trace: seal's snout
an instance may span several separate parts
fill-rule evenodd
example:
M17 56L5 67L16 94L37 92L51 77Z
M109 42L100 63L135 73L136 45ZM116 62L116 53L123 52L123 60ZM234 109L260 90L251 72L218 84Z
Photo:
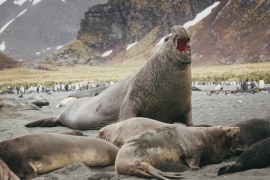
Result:
M240 128L238 127L231 127L231 136L234 141L237 141L238 139L238 137L240 133Z
M237 141L238 139L238 137L240 133L240 128L238 127L228 127L224 126L226 127L222 127L225 131L227 135L227 137L230 137L233 141Z

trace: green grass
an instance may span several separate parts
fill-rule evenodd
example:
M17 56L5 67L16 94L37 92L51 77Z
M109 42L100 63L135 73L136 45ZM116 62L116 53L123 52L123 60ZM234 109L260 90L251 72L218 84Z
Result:
M39 84L44 85L47 87L51 87L56 83L80 82L85 81L85 82L93 80L105 82L116 81L121 79L132 73L141 67L146 62L142 61L128 61L117 65L111 66L92 66L84 65L73 67L54 67L52 71L41 70L37 70L25 68L21 68L7 69L0 72L0 89L5 89L9 86L26 85L32 85L34 86ZM224 66L202 67L192 67L192 81L199 81L199 82L216 80L216 82L228 80L229 81L231 80L240 82L247 78L251 79L251 78L259 80L260 78L264 79L265 83L270 83L270 63L260 63L256 64L230 65Z

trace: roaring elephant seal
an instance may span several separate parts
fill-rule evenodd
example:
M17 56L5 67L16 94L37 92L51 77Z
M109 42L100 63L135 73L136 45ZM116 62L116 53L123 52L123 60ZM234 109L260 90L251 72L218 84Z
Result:
M0 180L20 180L8 167L0 158Z
M173 26L172 33L168 41L164 42L141 69L133 74L109 87L98 95L86 101L80 101L72 102L63 110L61 114L56 117L48 118L26 124L26 127L47 126L54 126L62 124L73 129L85 130L92 129L99 129L114 122L125 120L132 117L146 117L168 123L179 122L191 127L193 124L191 117L191 54L188 47L188 43L190 39L190 35L188 31L181 26Z
M218 175L220 175L232 173L254 169L264 168L270 166L270 138L267 138L256 143L251 146L241 154L234 164L224 167L220 168L218 172Z
M119 148L104 140L95 138L54 133L43 133L37 134L29 134L6 140L0 142L0 157L19 178L33 179L39 174L43 174L49 172L76 162L81 162L88 166L106 166L113 165Z
M231 151L230 155L239 155L243 152L249 147L255 143L267 138L270 137L270 117L262 119L257 118L253 119L252 119L234 124L231 126L239 127L240 129L240 134L238 138L239 139L235 144L232 149L232 153Z
M111 124L100 129L96 137L99 138L103 139L119 147L120 147L126 142L130 139L139 134L146 131L150 130L167 126L177 126L177 125L181 126L181 124L173 124L163 123L152 119L140 117L134 117L120 122ZM182 126L184 126L183 123Z
M132 175L146 177L153 177L161 179L172 178L179 178L180 176L179 172L163 172L155 168L161 164L169 162L184 163L193 170L199 169L200 166L221 162L223 158L227 156L236 140L239 133L239 128L237 127L220 126L206 127L198 127L170 126L148 131L140 134L126 142L120 149L117 155L115 163L115 168L117 173L120 174Z

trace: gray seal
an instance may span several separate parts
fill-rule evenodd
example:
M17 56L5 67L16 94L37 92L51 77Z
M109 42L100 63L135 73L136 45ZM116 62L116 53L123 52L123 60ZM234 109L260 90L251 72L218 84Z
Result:
M191 114L191 54L188 47L188 43L190 39L190 35L188 31L181 26L173 26L172 33L168 41L164 42L162 46L156 51L142 68L133 74L109 87L98 95L90 99L72 102L63 110L61 114L56 117L52 117L29 123L24 126L28 127L64 125L73 129L84 130L95 129L99 129L114 122L122 121L134 117L145 117L168 123L180 122L189 126L193 125Z
M96 137L99 138L103 139L111 143L112 143L118 147L120 147L126 142L130 139L139 134L146 131L167 126L175 126L179 125L180 126L185 126L182 124L173 124L163 123L152 119L140 117L134 117L121 122L111 124L100 129Z
M20 178L33 179L39 174L43 174L60 168L76 162L81 162L90 167L97 166L101 167L106 166L114 165L115 159L119 148L108 142L101 139L82 136L84 134L75 131L66 133L70 134L74 134L76 135L71 135L55 133L39 133L29 134L17 137L0 142L0 158L7 164L11 171L15 173Z
M233 144L237 140L237 136L239 133L239 128L237 127L220 126L206 127L199 127L169 126L147 131L136 136L125 143L120 149L117 155L115 163L115 169L118 174L122 174L153 178L153 177L161 179L172 178L181 178L179 172L163 172L156 168L156 167L168 162L180 163L184 163L193 170L197 170L201 166L221 162L229 153Z

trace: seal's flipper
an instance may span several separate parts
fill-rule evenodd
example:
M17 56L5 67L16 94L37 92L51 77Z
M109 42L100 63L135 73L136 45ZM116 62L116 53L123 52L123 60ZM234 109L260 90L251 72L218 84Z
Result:
M233 173L238 172L243 170L243 168L242 164L238 163L237 164L233 164L228 166L222 167L220 168L218 172L218 176L225 174Z
M62 125L61 124L57 119L56 117L49 117L51 118L46 118L32 122L25 125L25 127L29 127L27 128L32 127L53 127L58 125Z
M0 158L0 179L3 180L19 180L19 179L8 167Z
M159 179L167 180L167 178L174 179L181 179L181 173L173 172L163 172L157 169L150 165L151 164L146 163L142 162L144 163L140 163L140 166L143 168L144 172L148 173L154 177L158 178Z
M87 135L78 130L74 130L74 131L63 132L59 134L73 135L76 136L87 136Z
M28 162L24 165L23 170L23 171L25 178L26 179L33 179L37 177L37 169L32 162Z

